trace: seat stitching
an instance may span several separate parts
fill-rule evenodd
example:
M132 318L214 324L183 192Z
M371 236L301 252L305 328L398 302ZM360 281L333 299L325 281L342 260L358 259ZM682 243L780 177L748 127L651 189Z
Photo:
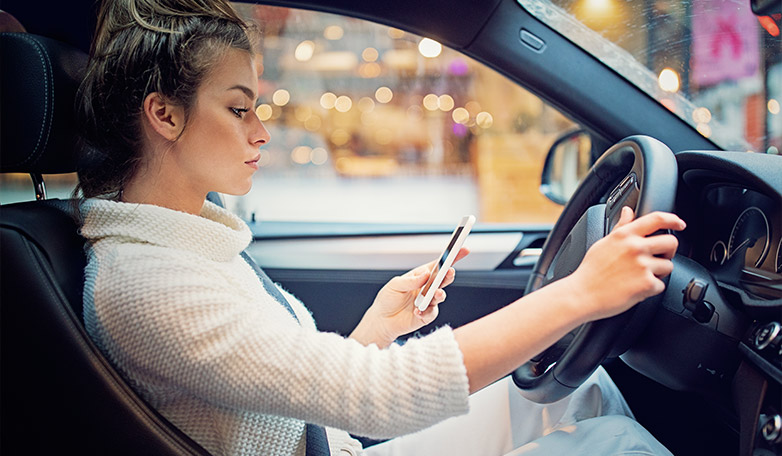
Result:
M36 145L32 152L22 161L17 165L23 165L37 158L39 147L43 141L44 145L40 150L42 151L48 138L51 127L51 122L47 122L47 118L50 116L49 99L53 105L53 70L47 53L43 51L43 47L39 42L28 37L19 35L18 38L33 45L33 47L38 54L44 69L44 114ZM49 87L49 78L52 78L51 87L51 95ZM42 140L45 129L46 140Z

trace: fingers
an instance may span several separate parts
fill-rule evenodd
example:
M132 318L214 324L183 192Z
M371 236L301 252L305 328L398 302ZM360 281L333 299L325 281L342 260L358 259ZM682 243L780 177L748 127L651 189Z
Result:
M434 320L439 314L439 304L443 302L446 298L446 294L444 290L438 289L435 293L428 307L424 311L420 311L417 307L414 310L415 315L419 317L425 325Z
M657 235L648 237L644 239L648 252L652 255L658 256L669 260L673 258L678 247L678 239L672 235L667 234L665 235Z
M419 266L408 272L409 273L417 274L426 271L431 271L433 267L439 260L435 260L428 263ZM465 257L470 253L469 249L462 247L454 260L454 264L459 261Z
M673 262L667 259L652 257L648 262L648 268L652 274L658 278L664 277L668 275L672 272L673 268Z
M454 264L462 259L467 256L470 252L470 250L464 247L462 247L457 255L457 256L454 261Z
M418 309L414 310L415 315L419 318L424 325L432 322L439 314L439 306L436 305L433 300L432 304L429 305L423 312Z
M400 292L407 292L419 289L425 284L429 277L429 270L417 268L403 275L392 278L387 284L392 290Z
M449 268L441 284L440 283L440 288L444 288L449 285L454 281L455 277L455 269L453 268Z
M661 230L673 230L680 231L686 228L686 223L675 214L663 212L654 212L638 218L631 223L629 222L622 223L626 218L628 211L631 215L633 211L626 207L622 209L620 220L615 230L621 227L630 231L634 234L642 236L647 236Z
M389 283L394 290L399 291L410 291L419 288L425 284L433 267L437 260L420 266L419 266L404 274L391 280ZM455 277L455 269L450 267L443 281L439 288L444 288L452 283ZM462 247L454 260L454 264L469 255L470 250Z
M447 295L445 291L441 289L438 289L435 293L433 297L431 304L430 302L430 307L434 305L438 305L443 302L446 298Z
M644 294L643 299L660 294L665 290L665 283L658 277L652 277L650 285Z
M424 272L431 271L436 261L436 260L419 266L413 269L404 275L410 274L417 275L415 274L420 274Z
M620 218L617 223L613 229L615 230L629 223L633 220L634 216L634 212L631 208L627 206L623 206L620 211Z

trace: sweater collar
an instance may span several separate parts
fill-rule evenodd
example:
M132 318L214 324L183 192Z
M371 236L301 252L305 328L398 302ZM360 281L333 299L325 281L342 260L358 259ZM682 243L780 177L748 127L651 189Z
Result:
M248 246L252 236L249 228L239 217L206 200L199 216L154 205L125 203L95 198L84 200L81 207L84 220L80 234L91 241L95 241L112 238L121 242L139 242L190 251L215 261L227 261L233 258Z

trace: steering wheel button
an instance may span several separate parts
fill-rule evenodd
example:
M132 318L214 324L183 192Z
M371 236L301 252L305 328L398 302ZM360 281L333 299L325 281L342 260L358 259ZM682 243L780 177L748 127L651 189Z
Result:
M760 327L756 330L754 342L755 346L758 350L763 350L776 340L782 330L782 326L777 322L770 322Z
M684 307L692 311L694 310L698 303L702 301L708 288L708 284L700 280L692 278L683 291L684 296L683 301Z

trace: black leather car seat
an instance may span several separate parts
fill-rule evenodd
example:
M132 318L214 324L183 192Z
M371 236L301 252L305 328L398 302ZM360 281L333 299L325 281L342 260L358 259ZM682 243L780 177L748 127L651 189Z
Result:
M87 55L78 50L44 37L19 33L0 33L0 89L2 109L0 120L0 172L29 173L34 176L39 201L0 205L0 454L154 455L209 455L206 451L163 418L134 393L91 342L82 325L82 293L85 256L73 213L73 203L68 200L46 200L40 174L75 172L77 152L73 105Z

